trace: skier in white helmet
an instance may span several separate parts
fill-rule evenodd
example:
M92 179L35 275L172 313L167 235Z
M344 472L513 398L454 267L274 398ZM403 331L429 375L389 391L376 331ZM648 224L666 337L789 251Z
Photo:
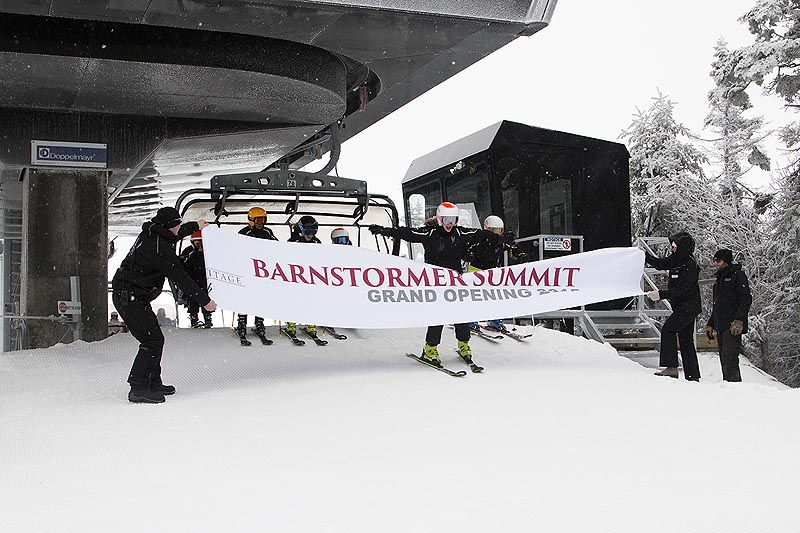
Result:
M463 259L469 246L475 241L488 237L484 230L458 226L459 210L455 203L443 202L437 208L436 213L437 225L414 228L405 227L391 228L375 225L368 226L373 235L381 235L423 244L425 255L425 262L461 272ZM443 325L430 325L427 330L426 341L421 357L425 362L438 367L442 366L438 351L438 345L441 340ZM469 345L470 333L468 323L454 324L459 354L465 362L472 365L472 352Z
M499 216L491 215L484 220L483 228L488 232L492 232L490 237L476 240L468 247L464 260L469 264L468 268L470 272L485 270L501 266L504 253L508 252L511 259L518 263L527 261L528 256L513 243L514 235L510 232L506 232L503 220ZM502 332L507 331L501 319L495 319L488 322L488 327ZM478 322L469 323L470 329L479 330Z

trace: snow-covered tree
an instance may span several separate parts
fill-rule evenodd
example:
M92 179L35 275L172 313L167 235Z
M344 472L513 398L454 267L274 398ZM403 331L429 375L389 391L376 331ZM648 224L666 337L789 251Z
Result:
M769 350L762 346L763 366L781 380L794 386L800 386L800 277L796 265L800 264L800 123L787 119L789 124L782 129L779 136L786 147L789 163L785 168L778 170L779 180L776 184L776 196L770 213L769 234L764 240L764 281L753 294L757 304L762 307L754 322L754 332L765 337ZM753 8L740 18L755 37L755 42L732 53L729 59L734 65L731 71L733 76L745 83L751 82L763 87L766 94L782 98L789 113L800 109L800 5L797 0L758 0Z
M630 155L630 183L633 233L634 237L666 236L691 226L694 219L703 217L696 212L696 203L704 191L705 179L701 166L706 157L688 141L690 134L687 128L677 122L673 116L674 104L670 99L659 92L650 108L644 111L638 109L629 128L621 133L620 137L626 139Z

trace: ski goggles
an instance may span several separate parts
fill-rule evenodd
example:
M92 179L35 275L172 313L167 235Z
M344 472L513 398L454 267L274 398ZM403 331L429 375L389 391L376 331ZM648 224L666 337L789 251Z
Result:
M308 236L315 236L317 233L317 228L310 228L305 227L298 223L298 230L299 228L301 234Z
M486 228L490 231L497 234L502 235L504 232L504 228L500 227L494 227L490 228Z
M337 237L333 238L333 243L336 244L347 244L349 239L345 236L339 236L341 237Z
M454 225L458 222L458 217L456 216L444 216L440 217L441 226L450 225Z
M255 224L253 225L264 225L266 222L266 217L260 216L252 218L249 219Z

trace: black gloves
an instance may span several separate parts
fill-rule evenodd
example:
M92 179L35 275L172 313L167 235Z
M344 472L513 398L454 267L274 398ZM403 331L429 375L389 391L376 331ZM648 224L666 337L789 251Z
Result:
M368 227L368 228L370 232L374 235L384 234L383 233L384 227L379 225L373 224Z
M467 263L472 263L473 260L474 262L474 256L471 252L467 252L464 257L463 260Z

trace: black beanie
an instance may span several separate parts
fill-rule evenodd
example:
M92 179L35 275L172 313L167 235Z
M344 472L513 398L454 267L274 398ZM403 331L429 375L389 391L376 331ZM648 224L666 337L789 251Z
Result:
M728 264L732 264L733 260L733 252L729 249L719 249L714 255L714 259L719 259L723 261Z
M163 207L158 210L156 215L152 218L152 222L162 226L167 229L170 229L181 224L181 218L179 213L174 207Z

